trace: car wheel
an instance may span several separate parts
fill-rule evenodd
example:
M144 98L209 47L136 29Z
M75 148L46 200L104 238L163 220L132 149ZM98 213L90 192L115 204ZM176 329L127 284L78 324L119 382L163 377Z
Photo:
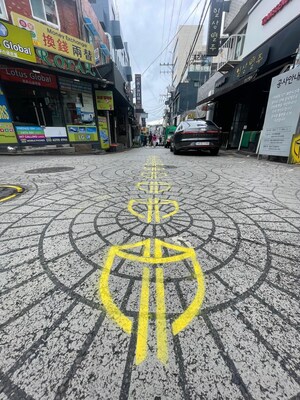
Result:
M217 149L212 149L210 150L210 154L214 156L217 156L219 152L219 148L215 148Z
M177 154L178 156L179 152L174 146L173 152L176 156Z
M173 149L171 145L170 145L169 149L170 147L170 152L173 152Z

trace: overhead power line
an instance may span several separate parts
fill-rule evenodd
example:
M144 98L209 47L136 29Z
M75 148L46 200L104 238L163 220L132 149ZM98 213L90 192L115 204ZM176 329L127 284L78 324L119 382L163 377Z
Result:
M202 0L200 0L184 22L180 29L178 31L172 38L165 47L158 55L150 64L143 72L142 75L143 76L151 67L159 58L163 53L169 46L174 40L175 39L177 35L184 26L186 23L195 12L197 9Z
M168 43L170 38L172 25L174 12L175 0L173 0L171 15L169 30L167 41ZM166 60L166 54L165 56L165 62Z
M196 31L195 36L191 45L190 50L187 57L179 82L181 82L187 68L188 68L190 61L192 55L196 46L198 40L203 27L204 22L209 8L212 2L212 0L206 0L203 8L202 11L197 30ZM207 6L208 1L209 1L209 5Z

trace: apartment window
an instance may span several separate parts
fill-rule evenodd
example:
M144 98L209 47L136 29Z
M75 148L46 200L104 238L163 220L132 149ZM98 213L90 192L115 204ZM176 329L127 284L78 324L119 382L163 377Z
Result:
M31 5L32 9L32 13L35 18L46 22L54 25L58 27L59 25L58 15L57 11L56 2L55 0L30 0Z
M4 0L0 0L0 18L4 19L8 19L7 13L5 5Z
M247 28L247 25L238 33L237 40L235 54L235 59L239 59L241 56L243 52L244 44L245 40L245 36ZM242 36L239 36L240 35Z

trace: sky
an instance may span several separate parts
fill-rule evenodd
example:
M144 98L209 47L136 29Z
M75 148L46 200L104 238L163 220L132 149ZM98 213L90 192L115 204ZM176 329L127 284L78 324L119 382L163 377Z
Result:
M177 32L179 25L198 25L205 0L115 0L116 5L119 15L123 39L128 45L133 77L132 87L134 84L134 74L142 74L142 102L144 110L148 113L147 123L162 118L167 94L167 88L171 83L171 67L162 67L160 64L172 62L172 51L175 44L175 39L149 69L149 67L167 45ZM164 71L170 73L160 73Z

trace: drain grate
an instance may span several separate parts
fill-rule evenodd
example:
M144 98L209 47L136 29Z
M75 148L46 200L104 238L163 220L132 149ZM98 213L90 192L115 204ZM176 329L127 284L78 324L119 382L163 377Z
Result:
M48 167L50 168L46 168L34 169L25 171L26 173L31 174L40 174L55 173L69 171L74 170L74 167Z

